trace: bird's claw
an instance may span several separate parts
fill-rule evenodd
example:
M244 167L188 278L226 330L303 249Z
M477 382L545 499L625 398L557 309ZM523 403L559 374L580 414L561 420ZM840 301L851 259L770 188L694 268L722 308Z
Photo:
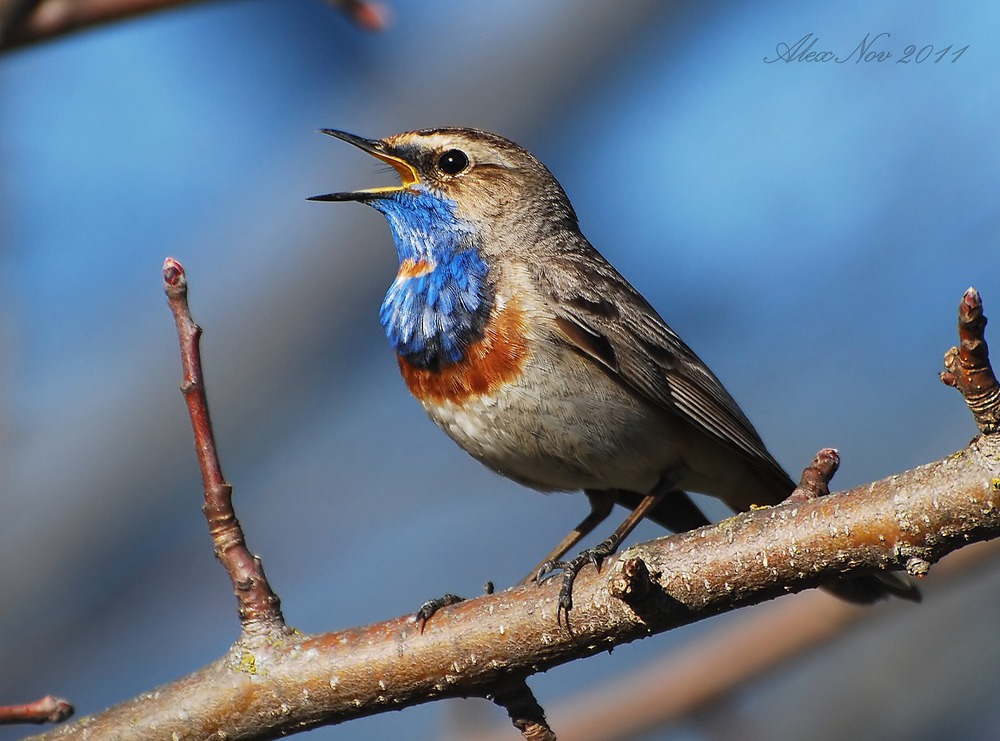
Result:
M465 601L466 598L449 593L437 598L432 599L423 603L414 616L415 621L419 627L420 633L423 633L425 626L428 621L436 612L445 607Z
M570 564L564 561L549 560L542 564L535 574L535 581L540 584L543 581L553 576L557 570L564 569Z
M415 621L418 625L422 634L427 622L437 611L445 607L466 601L466 598L449 593L440 597L429 600L423 603L414 616ZM494 594L494 585L492 581L486 581L483 587L485 596Z
M555 575L556 570L562 570L562 583L558 599L559 610L568 614L572 607L572 589L577 576L584 566L590 563L599 571L605 558L614 551L606 543L602 543L597 546L583 551L570 561L547 561L536 572L535 581L539 583Z

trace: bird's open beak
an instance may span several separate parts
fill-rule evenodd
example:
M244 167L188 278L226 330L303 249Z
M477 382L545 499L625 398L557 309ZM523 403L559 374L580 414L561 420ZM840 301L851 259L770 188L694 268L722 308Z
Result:
M408 162L391 151L391 147L381 140L364 138L342 131L330 129L321 129L320 133L332 136L354 145L393 167L401 176L401 185L380 187L348 192L333 193L314 196L307 199L314 201L364 201L379 198L392 193L409 189L420 182L416 169Z

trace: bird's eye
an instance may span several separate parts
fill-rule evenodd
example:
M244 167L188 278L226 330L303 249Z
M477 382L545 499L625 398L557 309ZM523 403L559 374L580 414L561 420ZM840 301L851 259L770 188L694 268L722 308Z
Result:
M460 150L456 149L452 149L446 151L440 155L437 161L437 168L443 173L447 175L457 175L466 169L469 164L468 156Z

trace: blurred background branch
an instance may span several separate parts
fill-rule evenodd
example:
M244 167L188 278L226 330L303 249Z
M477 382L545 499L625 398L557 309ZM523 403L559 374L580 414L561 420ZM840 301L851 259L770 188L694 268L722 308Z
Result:
M55 38L66 34L106 23L118 21L169 8L205 2L209 0L0 0L0 51ZM373 31L384 30L390 17L386 5L368 0L328 0L330 5L338 8L361 28Z
M194 0L0 0L0 50L54 38L72 32L97 25L120 20L171 7L189 4Z

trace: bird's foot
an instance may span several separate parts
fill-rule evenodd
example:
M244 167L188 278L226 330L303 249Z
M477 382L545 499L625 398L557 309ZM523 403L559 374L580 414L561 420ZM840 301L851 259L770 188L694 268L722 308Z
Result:
M465 601L466 598L453 594L449 593L439 597L428 600L424 602L415 614L415 620L422 634L426 624L431 617L442 608Z
M563 580L558 599L558 610L565 612L567 616L573 605L572 598L573 585L578 574L586 564L592 563L599 572L605 558L613 553L615 549L611 543L606 541L593 548L586 549L570 561L548 561L541 566L535 576L536 582L540 583L544 580L553 576L556 570L561 570Z
M468 598L449 593L440 597L429 600L423 603L414 616L415 620L419 627L421 633L423 633L426 624L432 616L442 608L465 601ZM489 581L484 585L484 594L492 594L494 590L493 582Z

